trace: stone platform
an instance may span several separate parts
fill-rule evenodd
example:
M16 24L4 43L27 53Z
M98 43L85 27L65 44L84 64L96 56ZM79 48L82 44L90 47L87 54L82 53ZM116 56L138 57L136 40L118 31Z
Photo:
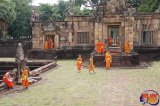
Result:
M56 65L57 61L58 60L48 59L28 59L27 62L27 66L29 67L30 71L32 71L41 67L47 65L51 63L55 65ZM0 58L0 65L1 63L0 68L0 84L2 81L3 76L7 71L12 70L16 67L15 62L15 58L9 59L4 58ZM47 69L46 67L45 69Z
M115 67L119 66L117 67L122 66L129 66L138 65L140 60L139 59L139 54L135 52L132 52L129 54L128 55L123 52L121 53L111 53L112 57L112 62L111 66L117 66ZM101 54L93 53L94 58L95 66L105 66L105 54Z

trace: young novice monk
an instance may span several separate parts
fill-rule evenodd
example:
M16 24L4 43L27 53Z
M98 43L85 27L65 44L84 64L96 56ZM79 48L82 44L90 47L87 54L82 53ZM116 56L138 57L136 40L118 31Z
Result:
M48 41L45 41L44 48L45 52L46 51L50 48L49 47Z
M27 89L30 84L29 85L28 78L28 69L25 67L22 73L22 85L24 89Z
M77 59L77 67L79 74L81 72L82 60L82 58L80 54Z
M89 74L94 72L94 64L93 55L91 55L91 58L89 60Z
M110 52L107 52L105 55L106 68L107 69L105 70L110 69L111 61L112 63L112 58Z

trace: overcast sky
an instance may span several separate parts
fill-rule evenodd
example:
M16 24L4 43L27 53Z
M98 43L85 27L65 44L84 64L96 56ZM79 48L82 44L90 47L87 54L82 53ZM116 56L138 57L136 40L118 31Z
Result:
M46 3L53 4L58 2L58 0L33 0L33 3L31 4L38 6L40 2L41 3ZM69 0L64 0L67 1Z

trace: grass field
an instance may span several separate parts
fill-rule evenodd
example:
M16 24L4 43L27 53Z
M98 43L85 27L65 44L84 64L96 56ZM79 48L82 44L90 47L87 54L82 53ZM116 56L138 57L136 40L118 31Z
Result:
M96 68L96 74L88 74L88 69L83 68L81 73L77 73L76 61L72 60L64 60L62 61L58 61L58 66L55 68L41 75L43 79L39 82L33 85L27 90L23 92L19 93L14 93L6 95L0 98L0 106L141 106L143 105L139 102L139 98L142 92L146 90L154 90L160 93L160 62L153 62L151 67L144 69L127 69L111 68L111 70L107 71L103 68Z

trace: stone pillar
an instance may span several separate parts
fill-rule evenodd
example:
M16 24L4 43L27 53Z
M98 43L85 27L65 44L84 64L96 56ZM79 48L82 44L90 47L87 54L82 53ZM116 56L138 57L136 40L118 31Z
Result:
M71 47L72 45L72 38L73 40L72 34L73 33L69 32L69 42Z
M126 17L125 24L125 40L126 40L130 41L131 45L131 49L133 49L133 33L134 35L133 27L134 21L134 17Z
M43 35L41 25L41 23L37 22L38 23L33 23L32 32L32 48L34 49L43 48Z
M97 23L96 21L95 26L95 45L99 40L102 41L103 39L103 28L102 23Z
M55 44L55 48L58 48L59 46L59 36L57 35L55 35L55 40L54 38L55 42L54 40Z
M160 46L160 30L158 30L158 37L157 41L158 39L158 44L156 45Z

